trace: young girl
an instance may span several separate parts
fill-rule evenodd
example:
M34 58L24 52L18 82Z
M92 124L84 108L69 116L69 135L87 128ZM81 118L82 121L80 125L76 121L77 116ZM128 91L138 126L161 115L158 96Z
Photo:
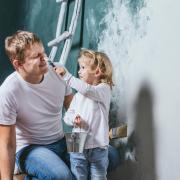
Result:
M92 50L81 50L80 56L78 60L80 68L78 73L80 79L76 78L69 73L66 69L62 68L55 68L55 71L62 76L66 83L76 90L77 92L74 97L68 110L65 114L64 119L65 122L70 125L75 125L81 128L88 129L88 136L86 140L85 147L83 153L78 153L74 152L70 153L71 168L72 172L77 180L87 180L88 178L92 180L96 179L101 180L105 180L106 178L108 163L108 148L109 140L108 131L109 133L108 118L110 105L111 93L111 89L113 85L112 76L112 66L110 61L108 57L105 53L92 51Z

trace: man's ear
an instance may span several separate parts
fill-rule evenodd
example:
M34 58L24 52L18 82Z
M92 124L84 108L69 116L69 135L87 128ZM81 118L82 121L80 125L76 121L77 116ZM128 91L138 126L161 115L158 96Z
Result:
M15 70L17 70L21 67L23 63L16 59L13 59L12 61L13 67L14 65Z

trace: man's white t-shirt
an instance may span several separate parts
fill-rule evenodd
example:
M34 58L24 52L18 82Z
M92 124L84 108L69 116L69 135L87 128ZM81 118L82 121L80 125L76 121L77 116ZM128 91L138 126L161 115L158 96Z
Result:
M61 120L62 116L62 111L64 99L65 96L71 94L71 90L57 74L49 67L49 71L44 75L43 81L39 84L31 84L27 82L20 76L18 72L15 72L8 76L4 82L0 87L0 124L7 125L11 125L16 124L16 152L22 148L30 144L49 144L59 140L64 136L63 132L63 128Z

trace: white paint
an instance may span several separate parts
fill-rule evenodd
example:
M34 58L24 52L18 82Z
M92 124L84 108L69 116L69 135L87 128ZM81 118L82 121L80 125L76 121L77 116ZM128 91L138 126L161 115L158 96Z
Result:
M108 28L103 31L100 37L100 41L98 45L98 49L101 50L105 51L107 53L111 60L113 65L114 75L115 86L113 92L113 100L117 105L119 110L118 111L118 118L124 117L125 115L125 98L124 94L125 88L125 79L127 68L129 63L128 50L132 37L134 34L134 28L130 17L124 4L123 3L122 5L120 1L115 0L113 5L112 9L110 8L108 12L104 18L100 23L104 24L105 23ZM119 119L117 119L121 121L123 120Z
M138 92L143 81L146 80L152 88L154 92L154 107L153 105L154 114L155 134L156 166L157 180L167 180L171 179L176 180L180 180L180 139L180 87L179 79L180 75L180 22L179 24L180 13L179 9L180 5L180 0L149 0L146 7L140 11L136 18L139 28L135 28L134 24L128 11L126 6L119 0L112 0L112 7L104 18L101 23L105 23L109 26L102 33L98 47L99 50L104 50L111 58L114 68L115 82L117 85L114 91L114 99L119 105L120 111L122 114L124 109L127 109L128 123L131 133L134 122L133 106Z

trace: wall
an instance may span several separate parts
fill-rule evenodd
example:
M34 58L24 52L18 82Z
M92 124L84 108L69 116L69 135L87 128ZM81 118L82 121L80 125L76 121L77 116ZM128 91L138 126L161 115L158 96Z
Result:
M4 79L9 73L13 71L13 69L10 63L5 54L4 49L4 41L5 37L13 33L21 27L23 26L22 24L20 12L22 11L22 4L23 0L13 0L15 1L7 0L1 0L0 3L0 85Z
M125 86L119 88L124 88L125 100L125 105L127 112L127 116L129 131L129 141L134 144L135 149L129 153L127 151L127 160L111 177L112 179L159 180L166 180L173 179L178 180L180 177L180 158L179 153L180 147L179 138L180 134L179 129L180 122L179 121L180 115L179 111L180 97L179 92L180 88L180 84L178 80L180 73L179 69L180 65L180 35L179 37L180 24L178 20L180 16L179 8L180 2L177 0L170 1L154 0L144 1L144 5L137 9L133 17L129 16L127 1L122 1L114 0L108 16L105 19L110 26L105 29L107 35L102 43L103 47L114 52L116 56L124 52L124 56L119 55L119 64L122 68L117 76L124 75ZM111 40L113 36L114 38L112 42L108 36L111 32ZM114 21L117 25L111 25ZM116 7L118 3L120 8Z
M138 180L167 180L171 179L176 180L180 179L180 157L179 159L180 144L178 138L180 136L179 129L179 124L180 113L179 109L180 101L180 85L178 79L180 75L179 67L180 51L180 25L178 20L180 13L178 8L180 4L178 0L168 0L164 1L160 0L106 0L100 1L92 0L85 0L83 4L82 13L78 26L72 48L67 65L68 69L74 74L76 74L77 68L76 58L80 47L92 48L102 50L108 54L112 61L114 69L114 78L116 86L114 86L110 117L113 125L119 122L128 122L128 138L116 142L116 145L125 148L125 160L118 170L109 175L109 179L114 180L123 180L127 179ZM1 52L0 59L1 82L12 70L10 64L4 54L2 44L4 38L18 29L24 29L36 32L43 39L47 53L51 52L46 43L54 38L59 8L54 0L33 0L15 1L5 0L1 2L0 11L1 24L0 49ZM64 28L68 24L72 13L73 1L70 1Z

